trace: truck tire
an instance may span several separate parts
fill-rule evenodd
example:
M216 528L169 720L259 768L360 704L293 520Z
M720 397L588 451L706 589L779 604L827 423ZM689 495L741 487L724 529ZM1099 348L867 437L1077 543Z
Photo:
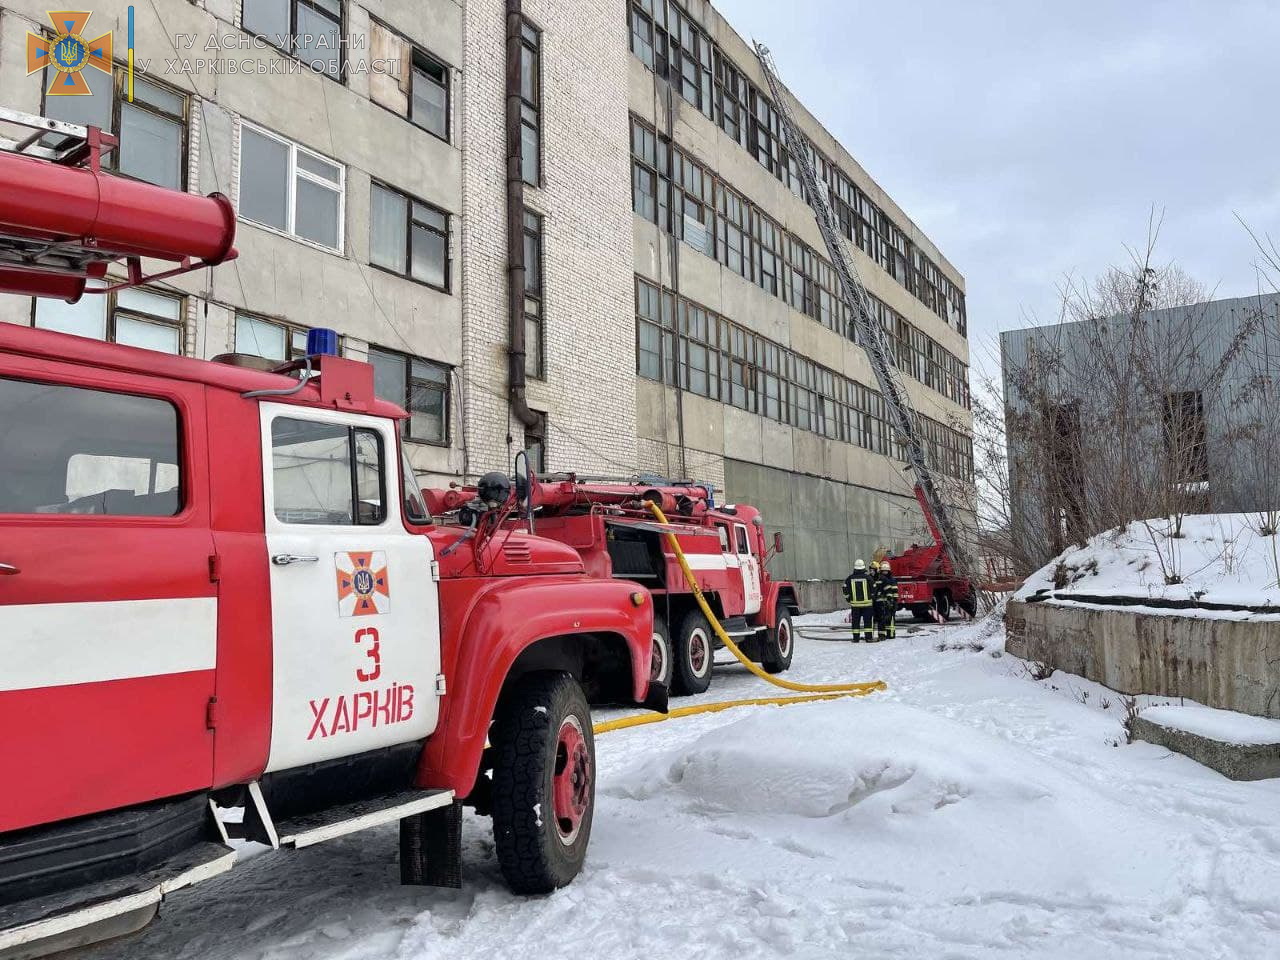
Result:
M917 622L930 623L934 622L931 614L932 604L914 604L910 608L913 618Z
M653 645L651 657L650 683L659 683L668 688L671 686L674 663L671 635L665 617L655 614L653 629Z
M579 683L566 673L535 673L520 679L500 710L490 735L495 754L493 777L493 822L495 845L502 873L511 891L522 894L544 894L568 884L579 872L585 859L591 829L595 795L595 758L590 709Z
M939 615L943 621L949 620L951 616L952 606L951 597L948 592L942 591L935 595L935 604Z
M672 693L683 696L704 693L710 685L714 655L714 644L712 630L709 623L700 610L695 609L687 613L682 619L674 648L674 664Z
M770 673L778 673L786 671L791 665L795 646L793 629L790 610L785 610L779 614L776 627L768 631L764 646L763 656L761 662L764 669Z

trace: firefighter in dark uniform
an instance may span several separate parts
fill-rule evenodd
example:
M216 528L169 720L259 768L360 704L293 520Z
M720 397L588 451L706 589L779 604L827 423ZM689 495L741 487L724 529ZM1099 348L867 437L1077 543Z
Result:
M851 609L852 642L870 642L873 638L873 612L871 586L864 561L859 559L855 561L853 571L843 584L844 595Z
M882 602L880 571L880 565L878 561L874 560L869 563L869 578L872 606L873 640L884 639L878 628L882 618Z
M879 587L879 604L877 608L877 627L882 639L894 639L896 635L896 613L899 597L898 583L887 560L880 562Z

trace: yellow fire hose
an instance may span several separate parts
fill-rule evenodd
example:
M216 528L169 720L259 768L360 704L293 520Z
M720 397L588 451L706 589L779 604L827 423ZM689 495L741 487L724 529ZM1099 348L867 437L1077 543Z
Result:
M741 706L784 705L859 696L886 689L884 681L877 681L837 684L805 684L779 678L769 674L747 658L724 629L707 602L688 563L680 544L673 533L667 532L665 536L681 567L685 578L703 613L725 647L754 675L775 686L808 694L804 696L742 699L677 708L666 714L652 713L626 717L595 724L592 732L599 734L619 729L661 722L670 718L717 712ZM649 501L648 507L660 523L667 525L667 519L657 504Z

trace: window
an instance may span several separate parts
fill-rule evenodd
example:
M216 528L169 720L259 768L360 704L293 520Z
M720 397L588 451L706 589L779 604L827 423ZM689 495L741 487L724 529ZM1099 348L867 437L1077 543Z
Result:
M399 75L384 73L369 73L369 94L371 99L447 142L450 138L449 123L450 71L446 64L417 47L388 26L371 18L369 34L372 58L396 61L402 68Z
M633 208L636 213L720 263L832 330L855 340L849 312L841 299L834 269L822 255L789 233L681 149L672 147L668 140L633 115L631 121ZM968 408L967 366L871 295L871 308L889 334L893 362L905 373ZM833 192L865 205L869 216L880 217L846 180L837 180ZM899 231L897 242L905 248L909 241ZM853 217L853 207L845 205L842 216ZM820 160L830 180L832 167ZM929 263L915 251L916 262ZM641 334L652 343L652 331Z
M540 52L540 32L525 20L521 27L520 73L521 124L520 137L520 168L523 182L538 187L541 183L541 124L542 94Z
M1207 431L1202 394L1198 391L1186 391L1165 394L1162 421L1163 442L1169 475L1174 483L1184 484L1206 482L1209 478Z
M246 31L257 35L301 60L317 72L340 79L345 69L345 47L341 41L342 15L341 0L243 0L242 25Z
M717 123L723 131L798 196L803 197L798 161L787 148L780 115L764 92L753 85L703 31L676 0L631 0L629 7L630 47L634 54L689 102ZM883 212L862 195L838 167L808 144L807 149L819 181L827 186L841 231L889 274L944 321L965 336L964 292L938 269ZM641 187L637 173L634 190Z
M544 346L543 229L543 217L526 209L523 216L523 250L525 269L524 316L525 328L525 370L527 376L541 380L545 375Z
M780 345L764 339L690 301L662 292L652 283L636 277L636 375L684 389L805 430L851 443L905 462L905 448L890 428L883 397L877 392ZM922 415L922 429L930 439L930 460L943 473L968 480L972 478L972 441L969 436ZM672 315L678 310L679 334L672 327Z
M711 69L713 48L710 39L677 4L668 0L633 0L630 13L631 51L660 76L667 78L684 99L710 117L713 113Z
M449 140L448 117L449 91L449 73L446 67L420 51L415 50L413 55L410 104L410 120L444 140Z
M166 401L99 390L0 378L0 408L6 411L5 429L0 432L0 514L77 514L123 516L170 516L178 514L183 503L179 420L176 408Z
M746 527L735 524L737 554L745 555L750 553L749 544Z
M34 298L33 326L173 354L183 353L182 297L142 287L134 287L103 294L87 294L75 305L47 298Z
M240 182L240 215L244 218L339 252L344 248L342 234L345 168L293 142L243 122L241 129Z
M719 540L721 552L726 553L731 552L730 545L730 539L727 527L721 524L715 524Z
M278 416L271 424L274 515L283 523L317 525L380 525L386 519L384 478L381 435L376 430Z
M545 412L530 411L535 415L536 421L534 425L525 427L525 450L529 460L530 468L535 475L544 475L547 471L547 454L546 449L547 427L547 417Z
M449 368L440 364L380 348L370 347L369 362L374 366L375 392L378 397L403 407L409 415L403 430L404 439L444 445L449 443Z
M186 189L186 130L188 100L185 95L147 79L135 77L133 103L125 98L125 71L116 65L111 89L91 96L45 96L44 116L74 124L96 126L119 137L119 147L103 157L103 166L127 176L177 190ZM56 147L64 138L50 136L49 141Z
M372 186L370 260L374 265L447 292L449 284L448 239L448 216L445 212L375 182Z
M282 363L306 356L307 329L278 321L270 320L243 313L236 314L235 352L257 356Z
M402 451L402 479L403 513L406 520L413 523L430 523L431 517L421 490L418 484L414 469L406 451Z

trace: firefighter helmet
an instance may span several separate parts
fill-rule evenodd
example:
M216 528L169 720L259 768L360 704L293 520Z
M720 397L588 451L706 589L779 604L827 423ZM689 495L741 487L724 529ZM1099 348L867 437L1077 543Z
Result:
M852 568L857 571L865 570L865 562L861 559L856 559Z

